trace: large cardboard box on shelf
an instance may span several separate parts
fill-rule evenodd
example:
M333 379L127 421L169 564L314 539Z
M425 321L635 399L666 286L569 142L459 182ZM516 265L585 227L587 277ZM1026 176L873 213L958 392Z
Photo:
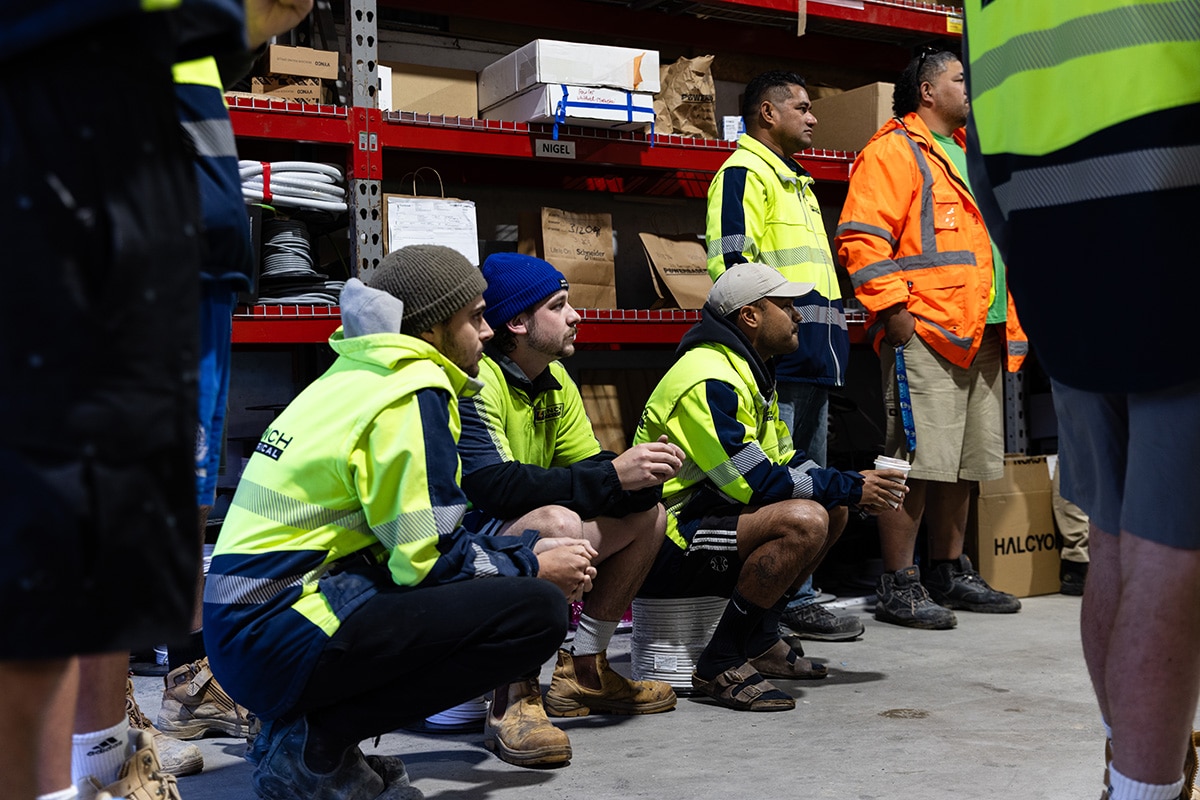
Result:
M271 74L336 80L338 76L338 53L334 51L317 50L310 48L279 45L269 45L264 62L266 71Z
M558 120L561 105L563 124L626 130L640 130L655 120L652 95L600 87L540 84L481 112L484 119L530 122L554 122Z
M537 84L565 84L577 86L606 87L653 94L659 90L659 51L539 39L533 41L486 67L478 75L478 97L480 108L484 110Z
M380 110L408 111L425 114L471 118L478 117L477 73L472 70L459 69L391 62L378 64L381 80Z
M1005 461L1005 473L999 480L980 482L978 495L972 498L965 549L983 578L994 588L1020 597L1058 592L1060 559L1052 508L1051 474L1045 456L1007 455Z
M892 117L892 100L894 84L879 82L844 92L812 100L812 112L818 122L813 134L813 148L848 151L860 151L884 123Z
M257 95L265 95L297 102L318 104L330 102L330 90L322 84L321 80L316 78L292 78L272 76L253 76L251 80L251 93Z

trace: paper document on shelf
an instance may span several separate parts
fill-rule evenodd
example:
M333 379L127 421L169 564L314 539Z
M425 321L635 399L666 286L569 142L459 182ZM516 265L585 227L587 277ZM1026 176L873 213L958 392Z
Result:
M479 254L475 202L449 198L388 195L386 212L387 222L387 252L412 244L435 244L447 246L461 253L475 266L479 266Z

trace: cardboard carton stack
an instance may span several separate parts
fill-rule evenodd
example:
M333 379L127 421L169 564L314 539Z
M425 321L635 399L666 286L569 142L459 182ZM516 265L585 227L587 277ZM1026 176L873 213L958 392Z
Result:
M302 103L331 103L331 92L325 82L337 81L338 75L338 52L270 44L262 62L265 74L251 77L251 90L253 94L265 95Z
M1021 597L1059 592L1059 547L1053 519L1051 474L1045 456L1007 455L1002 479L980 482L978 496L972 500L965 548L982 577L994 588Z
M660 89L658 51L547 40L535 40L483 69L478 76L478 101L483 118L531 122L550 122L638 131L654 121L653 94Z

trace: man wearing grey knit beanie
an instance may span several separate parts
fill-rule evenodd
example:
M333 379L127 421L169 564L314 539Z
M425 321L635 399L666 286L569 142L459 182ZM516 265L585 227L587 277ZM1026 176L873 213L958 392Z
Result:
M531 529L591 543L597 571L573 643L561 651L543 704L536 671L496 689L485 723L485 744L504 760L524 767L566 763L573 754L567 734L550 723L545 713L569 718L593 713L646 714L673 709L677 697L664 681L632 681L609 667L605 651L621 617L644 580L664 539L666 516L660 501L662 483L678 473L683 453L665 439L628 449L619 455L601 449L583 407L581 395L559 360L572 354L579 315L568 301L568 283L560 272L544 260L513 252L491 255L481 268L487 281L485 318L497 332L480 363L481 392L462 403L462 432L459 449L463 462L463 488L473 506L464 523L469 529L500 534Z
M476 393L481 350L493 333L483 315L484 277L460 253L440 246L413 246L386 256L368 283L350 279L341 297L342 326L329 339L339 357L327 371L297 396L263 434L243 474L213 555L204 600L205 634L211 669L231 696L257 714L264 725L246 759L257 765L251 781L262 800L303 797L417 800L422 796L397 756L364 756L358 742L414 723L540 667L566 636L567 599L594 576L587 544L574 539L557 540L522 529L507 537L472 533L461 525L467 501L458 484L459 399Z

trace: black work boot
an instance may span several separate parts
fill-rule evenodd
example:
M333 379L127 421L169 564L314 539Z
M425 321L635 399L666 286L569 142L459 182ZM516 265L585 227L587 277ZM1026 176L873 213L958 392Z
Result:
M957 619L953 612L933 601L921 582L918 568L914 565L892 573L885 573L880 577L875 608L875 616L878 620L908 627L924 629L950 629L956 627Z
M941 563L924 579L924 584L931 598L938 604L947 608L986 613L1015 613L1021 609L1021 601L1011 594L998 591L989 586L974 568L969 558L964 554L959 556L957 563Z

